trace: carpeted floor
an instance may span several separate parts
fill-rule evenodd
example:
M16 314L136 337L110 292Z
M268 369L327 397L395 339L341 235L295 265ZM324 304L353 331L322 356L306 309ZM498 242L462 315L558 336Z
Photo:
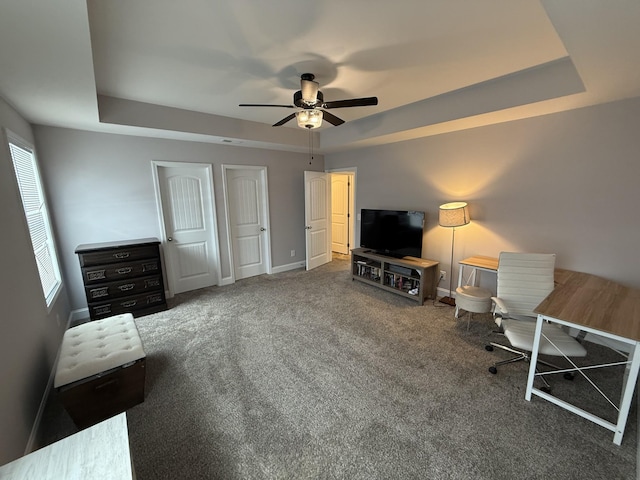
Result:
M519 363L502 367L496 376L487 372L491 362L508 357L506 352L486 352L484 346L490 340L501 340L491 331L495 327L489 315L476 315L468 332L465 321L454 321L452 307L435 304L418 305L412 301L351 280L346 259L339 259L310 272L300 270L242 280L231 286L209 288L175 296L168 311L136 319L147 355L146 401L127 412L133 458L138 480L165 479L565 479L635 479L637 432L635 401L622 446L612 444L613 433L538 398L530 402L524 400L527 364ZM53 392L43 419L43 434L49 443L76 431ZM560 377L551 379L555 395L585 404L594 402L598 411L607 405L595 398L582 377L570 382ZM620 370L596 374L616 399ZM588 360L620 357L605 348L587 343Z

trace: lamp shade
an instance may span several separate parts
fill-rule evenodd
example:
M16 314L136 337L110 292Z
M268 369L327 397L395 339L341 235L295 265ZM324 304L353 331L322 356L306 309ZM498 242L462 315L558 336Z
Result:
M469 224L470 223L470 219L468 206L466 202L454 202L450 203L444 204L439 207L439 225L445 227L457 227Z
M322 110L310 109L305 109L296 113L296 117L297 121L299 127L313 129L320 127L322 125L323 115Z

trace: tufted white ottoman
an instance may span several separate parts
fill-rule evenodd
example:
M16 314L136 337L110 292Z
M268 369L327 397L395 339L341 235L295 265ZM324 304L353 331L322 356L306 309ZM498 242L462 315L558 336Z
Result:
M468 313L467 328L469 330L470 320L473 313L485 313L490 311L491 307L491 298L492 294L490 290L474 286L467 285L456 288L456 305L459 310L464 310Z
M60 395L61 401L76 425L80 428L84 428L110 417L144 401L145 363L145 354L139 334L132 315L128 313L89 322L69 329L64 333L54 384Z

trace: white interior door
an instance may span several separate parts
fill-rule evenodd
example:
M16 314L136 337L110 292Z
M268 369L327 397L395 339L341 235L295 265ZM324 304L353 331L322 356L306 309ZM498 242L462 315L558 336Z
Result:
M267 198L266 169L262 167L236 167L224 166L225 177L227 208L234 275L236 280L266 273L269 271L270 259L268 225L268 209Z
M159 162L154 162L161 217L165 234L164 250L168 284L171 294L179 293L218 284L219 280L219 260L211 165L206 165Z
M310 270L331 261L331 183L330 174L321 172L304 171L305 197L306 269Z
M351 222L353 198L352 197L352 173L331 173L331 236L332 240L331 251L343 254L349 254L350 245L352 241Z

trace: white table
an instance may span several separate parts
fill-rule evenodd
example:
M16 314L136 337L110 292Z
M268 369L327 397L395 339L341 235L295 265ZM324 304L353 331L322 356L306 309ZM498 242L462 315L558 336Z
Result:
M496 274L497 272L499 260L497 258L484 256L472 256L459 261L458 287L463 285L463 272L465 267L470 267L472 271L467 284L475 286L477 281L477 271L484 271Z
M640 368L640 290L628 288L594 275L557 269L556 274L557 285L551 293L535 310L538 315L536 331L529 371L525 398L529 401L536 395L614 432L613 442L617 445L621 444ZM585 410L533 387L543 322L549 321L615 340L629 345L630 352L626 361L615 363L626 365L619 405L602 393L586 374L591 368L603 368L615 364L596 365L585 367L574 366L576 371L585 377L589 382L618 412L616 423L610 422Z
M0 479L7 480L130 480L135 479L130 453L126 415L122 413L118 415L36 451L0 467Z
M467 280L466 285L477 286L478 278L477 272L480 271L488 272L493 274L497 274L498 264L498 259L493 257L481 256L472 256L460 261L459 262L458 288L463 285L463 280L465 267L471 268L471 273ZM459 309L457 305L453 317L458 318Z

